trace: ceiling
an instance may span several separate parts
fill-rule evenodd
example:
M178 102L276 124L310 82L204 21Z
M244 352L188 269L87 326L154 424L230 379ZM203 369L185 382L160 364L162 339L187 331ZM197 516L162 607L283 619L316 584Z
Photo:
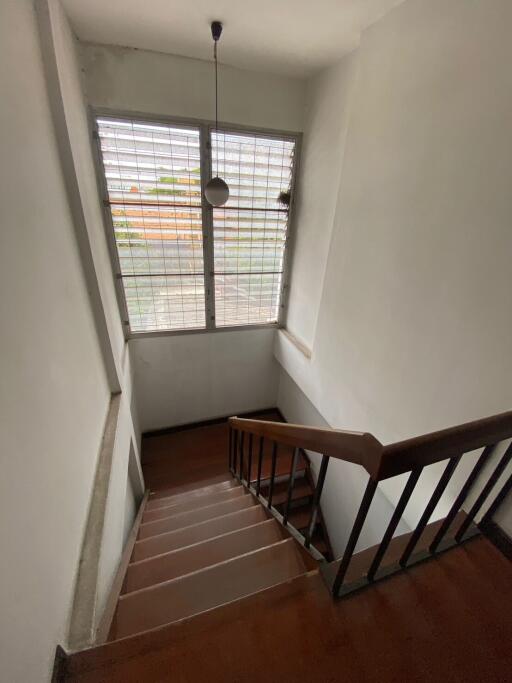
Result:
M211 59L212 45L209 23L217 19L224 23L224 31L219 48L219 61L242 68L300 77L304 77L333 62L357 46L361 31L403 0L236 0L154 0L61 0L77 35L82 41L119 45L163 52L201 59Z

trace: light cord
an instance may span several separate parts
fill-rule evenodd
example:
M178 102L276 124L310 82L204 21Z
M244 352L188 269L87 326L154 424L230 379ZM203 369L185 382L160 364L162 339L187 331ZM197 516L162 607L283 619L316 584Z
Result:
M217 51L217 41L214 41L214 50L215 72L215 132L218 133L218 74Z

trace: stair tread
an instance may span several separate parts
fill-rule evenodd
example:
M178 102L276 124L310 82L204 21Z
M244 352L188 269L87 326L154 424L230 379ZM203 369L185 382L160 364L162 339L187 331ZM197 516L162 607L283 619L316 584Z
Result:
M247 494L247 492L241 485L224 490L200 496L193 496L185 500L179 501L169 505L158 507L145 511L142 522L144 523L176 514L201 508L220 502L231 500Z
M130 564L127 571L125 583L125 594L151 585L169 580L234 557L258 548L267 546L284 538L285 533L280 525L272 518L255 525L232 531L220 536L158 556Z
M230 531L252 525L258 522L268 520L268 515L262 506L256 505L246 509L230 513L213 519L204 521L191 526L136 541L131 561L136 561L184 547L221 535Z
M326 540L323 535L324 534L320 531L318 525L316 530L312 537L311 543L323 556L330 552L330 550Z
M313 594L317 604L319 597L330 603L330 597L317 570L300 576L241 599L181 621L170 623L155 629L138 633L120 640L115 640L69 654L66 680L81 680L83 676L89 683L96 683L103 674L103 668L111 666L123 668L123 675L115 680L127 680L133 673L130 668L131 662L137 662L133 657L140 653L164 651L174 653L176 646L181 647L185 638L186 642L199 643L210 634L223 629L228 624L236 624L237 633L243 633L245 629L240 629L239 623L246 624L248 616L251 620L255 614L266 617L272 612L271 606L279 603L280 609L304 595Z
M303 477L295 481L292 497L292 501L293 501L313 495L313 489L307 479ZM274 487L272 504L274 506L286 503L288 494L288 481L277 482ZM261 495L267 498L269 486L265 486L261 488Z
M139 527L139 539L147 538L171 531L177 530L233 512L251 507L258 504L254 497L250 495L244 495L234 499L214 504L194 510L174 514L164 518L144 523Z
M308 571L293 539L289 538L269 546L163 583L121 596L118 603L113 634L115 639L124 637L185 618L231 602L291 579Z
M311 506L304 506L302 507L291 510L289 515L288 520L291 525L298 530L305 529L308 525L310 521L311 517Z
M238 487L241 485L237 480L230 478L214 483L202 482L201 486L189 486L185 487L181 486L172 487L151 492L147 505L147 509L173 504L177 502L188 500L192 497L206 495L213 493Z
M289 476L291 469L293 453L293 449L286 447L282 447L281 451L278 449L276 461L276 471L275 476L280 477ZM269 479L271 475L272 463L271 452L265 452L262 462L261 480ZM256 449L253 454L253 459L251 467L251 482L257 481L258 471L258 459ZM296 466L296 473L302 472L307 469L308 464L304 456L300 453ZM247 459L247 455L245 455L244 462L244 469L246 469L248 464ZM246 476L244 470L244 477Z

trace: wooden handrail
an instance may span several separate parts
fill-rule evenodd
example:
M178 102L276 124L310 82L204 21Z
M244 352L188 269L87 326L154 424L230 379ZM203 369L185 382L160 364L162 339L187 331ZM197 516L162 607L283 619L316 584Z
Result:
M505 440L512 437L512 410L500 414L473 421L392 444L384 447L378 472L378 479L381 480L407 472L418 466L425 466Z
M370 433L345 431L266 421L254 420L231 417L228 422L233 429L259 436L291 446L313 451L332 457L361 465L376 482L410 471L415 467L429 465L512 437L512 410L504 413L384 446Z
M252 466L253 436L259 436L258 472L254 494L261 500L260 492L264 439L272 441L272 465L265 505L284 526L288 526L299 448L323 454L313 496L313 506L307 532L297 533L305 548L310 548L330 456L363 466L370 475L331 588L334 596L345 595L425 558L425 553L415 551L464 454L479 449L483 449L457 494L445 518L429 542L428 551L433 555L470 538L479 530L474 521L512 459L512 443L508 444L481 490L454 536L449 531L491 457L497 452L497 445L512 438L512 411L510 411L384 446L370 433L343 431L261 420L230 418L228 458L230 471L242 484L246 472L245 484L251 491L254 478ZM367 572L357 580L345 581L346 576L380 481L406 473L408 474L398 501ZM398 563L389 564L379 573L387 551L422 473L424 467L441 461L445 464L415 528L409 536ZM290 470L286 508L283 515L272 507L274 483L276 478L276 457L279 443L295 447ZM496 513L512 489L512 476L508 477L496 495L484 517L488 519ZM244 452L248 450L248 465L244 468ZM251 436L244 440L244 433Z
M344 431L284 423L231 417L228 422L233 429L269 439L287 445L317 452L325 455L361 465L373 476L377 474L383 450L382 444L370 434L359 432Z

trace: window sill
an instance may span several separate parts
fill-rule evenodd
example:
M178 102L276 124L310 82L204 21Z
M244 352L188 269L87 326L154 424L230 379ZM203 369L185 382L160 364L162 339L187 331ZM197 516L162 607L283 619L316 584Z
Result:
M267 324L259 324L232 326L209 328L194 328L179 330L166 330L146 332L130 332L126 333L126 340L136 340L148 338L189 335L217 333L266 329L273 328L280 328L279 323L269 323Z

